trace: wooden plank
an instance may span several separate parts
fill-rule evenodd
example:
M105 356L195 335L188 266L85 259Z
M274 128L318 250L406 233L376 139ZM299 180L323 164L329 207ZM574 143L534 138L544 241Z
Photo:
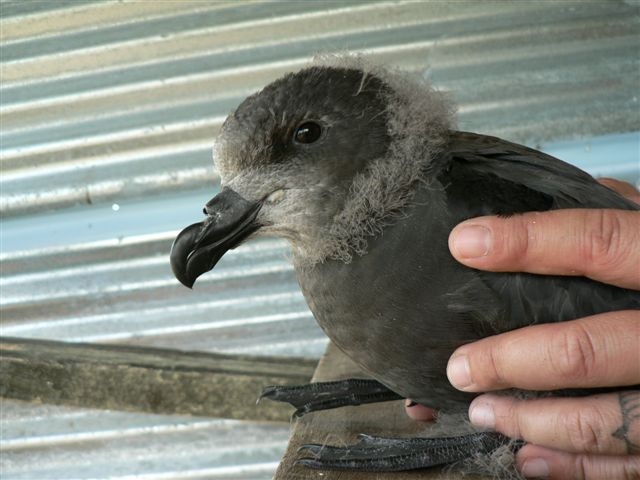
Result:
M325 443L335 445L351 443L357 440L357 434L362 433L384 436L419 436L429 429L429 423L414 422L407 417L404 411L404 400L353 407L346 407L309 414L295 421L289 444L273 480L303 480L311 479L334 480L409 480L422 479L454 480L463 479L462 475L437 469L407 472L381 473L367 473L336 471L314 471L293 464L298 457L297 450L301 445L308 443ZM330 344L315 373L312 381L325 381L349 378L367 378L336 346ZM480 476L464 476L465 480L481 480Z
M317 363L309 359L237 356L139 347L71 343L0 337L0 396L36 402L121 410L129 410L170 414L177 413L227 418L287 421L292 413L285 405L265 401L255 405L263 386L275 384L299 384L308 382Z

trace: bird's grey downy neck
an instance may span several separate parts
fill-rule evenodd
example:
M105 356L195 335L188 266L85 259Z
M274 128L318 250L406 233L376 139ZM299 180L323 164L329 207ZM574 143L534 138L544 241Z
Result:
M303 267L328 259L350 262L354 255L364 255L367 251L367 238L380 233L384 226L392 222L409 202L415 190L411 186L418 181L429 181L430 167L437 168L432 162L437 158L448 138L448 134L454 127L454 105L446 95L434 89L424 77L403 72L393 71L369 64L360 57L326 57L319 60L321 64L361 69L364 75L374 75L390 87L387 94L387 127L391 141L386 157L371 159L367 168L353 179L344 208L334 219L329 231L332 240L315 255L308 252L295 256L296 265Z

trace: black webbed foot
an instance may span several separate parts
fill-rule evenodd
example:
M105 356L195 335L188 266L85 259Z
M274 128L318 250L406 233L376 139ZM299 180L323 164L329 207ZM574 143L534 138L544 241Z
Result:
M269 386L264 388L260 398L267 398L271 400L289 403L296 408L293 416L298 417L310 412L348 406L354 406L369 403L374 403L401 399L403 398L380 383L374 380L364 379L349 379L341 381L323 382L297 386Z
M414 438L388 438L360 435L357 443L345 447L341 447L312 444L304 445L297 451L312 454L297 460L296 464L315 469L344 470L379 472L401 471L419 469L449 464L470 458L477 454L489 454L501 446L509 444L510 440L501 434L490 432L480 432L467 435L452 437Z

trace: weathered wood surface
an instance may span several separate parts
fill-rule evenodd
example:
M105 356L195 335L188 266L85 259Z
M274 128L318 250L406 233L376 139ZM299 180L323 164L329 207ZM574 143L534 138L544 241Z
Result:
M357 434L362 433L384 436L418 436L427 430L429 424L416 422L409 419L404 412L404 400L353 407L346 407L309 414L294 421L291 439L273 480L306 480L310 479L327 480L414 480L418 479L431 480L454 480L463 479L462 475L437 469L408 472L386 473L360 473L333 471L314 471L293 464L298 457L297 450L301 445L308 443L325 443L335 445L351 443L357 440ZM330 344L315 373L312 381L324 381L348 378L363 378L368 377L341 352L334 345ZM481 480L476 476L464 476L465 480Z
M288 420L292 412L284 405L266 401L256 405L256 401L264 385L308 383L316 365L314 360L255 357L176 351L178 350L59 342L0 337L0 396L36 402L122 410L129 410L170 414L177 413L239 419Z

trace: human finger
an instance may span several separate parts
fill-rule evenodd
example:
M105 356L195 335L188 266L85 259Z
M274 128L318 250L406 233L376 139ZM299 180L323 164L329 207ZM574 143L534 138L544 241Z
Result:
M604 185L629 199L636 203L640 203L640 192L630 183L611 178L604 177L598 179L598 182Z
M540 398L523 400L508 396L492 394L486 394L474 399L469 408L469 417L473 425L498 431L509 437L520 439L530 443L571 453L583 453L609 455L627 455L640 453L640 389L585 397Z
M584 276L606 283L640 290L640 212L611 209L564 209L545 212L530 212L505 218L493 216L479 217L462 222L453 229L449 237L449 247L452 254L457 260L468 266L483 270L516 272L520 271L541 274Z
M605 455L572 454L542 447L535 445L526 445L517 453L516 462L518 470L527 478L533 478L555 480L577 479L584 480L618 479L628 480L640 478L640 455L617 456Z
M566 322L535 325L488 337L460 347L451 356L447 368L447 375L453 386L463 391L480 392L510 388L517 388L529 390L553 390L561 388L602 387L640 384L640 310L609 312Z

